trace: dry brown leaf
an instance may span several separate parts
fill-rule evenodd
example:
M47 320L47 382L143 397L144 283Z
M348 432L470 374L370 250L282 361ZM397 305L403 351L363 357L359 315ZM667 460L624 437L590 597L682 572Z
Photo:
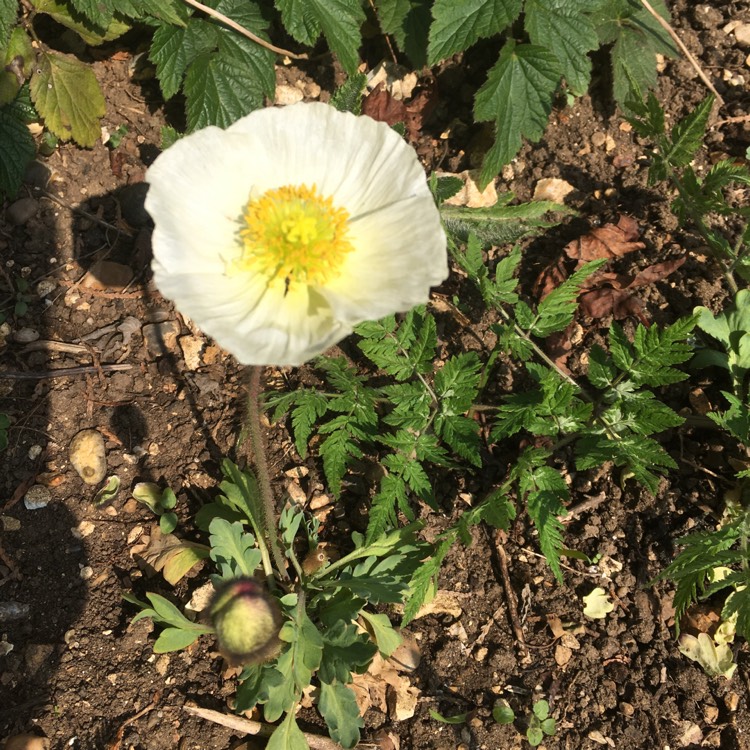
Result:
M596 228L565 246L564 251L571 258L579 261L579 265L597 259L621 257L628 253L645 248L645 244L636 240L640 233L637 223L633 218L623 214L620 217L617 225L609 223L601 227Z
M461 594L450 590L438 589L433 599L421 607L414 619L420 618L430 614L447 614L453 617L458 617L463 613L462 602L467 598L467 594Z
M397 721L404 721L414 716L420 693L419 689L413 686L409 686L401 688L395 688L390 685L387 691L387 697L388 713L391 719Z
M590 278L586 285L591 289L580 296L580 310L593 319L599 319L611 316L618 320L631 316L637 317L646 327L651 324L643 313L643 304L639 298L635 296L635 291L639 288L650 285L665 278L686 262L684 257L647 267L631 278L623 274L599 273Z
M362 114L370 117L376 120L384 122L392 126L400 122L406 123L407 117L407 112L405 102L395 99L382 85L363 99L362 106Z
M431 114L437 104L437 89L434 79L423 79L416 88L412 97L407 103L397 99L388 92L382 84L365 97L362 104L362 113L392 126L400 122L404 122L409 140L416 140L419 136L424 122Z
M195 544L178 538L173 535L163 535L158 527L154 525L148 545L145 549L140 546L137 553L134 548L131 553L138 562L142 562L147 571L154 573L161 571L167 581L174 585L191 569L208 556L208 550L202 545Z

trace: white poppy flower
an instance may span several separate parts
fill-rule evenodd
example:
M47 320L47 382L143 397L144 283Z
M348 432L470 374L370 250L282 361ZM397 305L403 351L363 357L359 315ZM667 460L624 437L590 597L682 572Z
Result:
M415 152L389 127L368 117L357 117L321 103L302 103L280 108L268 108L251 113L226 129L207 127L176 142L149 168L146 207L153 219L154 279L160 291L243 364L299 365L347 336L355 325L427 302L430 287L441 283L447 275L446 240L434 202Z

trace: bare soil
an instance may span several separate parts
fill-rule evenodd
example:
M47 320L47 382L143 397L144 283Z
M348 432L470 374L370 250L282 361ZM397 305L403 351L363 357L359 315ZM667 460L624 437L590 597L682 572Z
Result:
M94 69L108 100L104 124L111 133L124 123L130 132L115 151L100 144L87 151L65 144L31 170L19 197L33 214L20 220L9 202L0 214L3 295L17 277L29 280L32 289L26 314L13 317L14 298L3 301L13 330L34 329L40 337L29 345L9 336L2 351L0 410L13 419L0 483L0 739L26 731L48 737L53 748L131 748L135 750L235 748L245 741L240 733L186 714L186 702L225 712L237 682L207 638L183 653L155 656L150 622L130 623L135 611L121 599L122 591L154 591L184 603L206 576L201 572L172 588L159 576L146 580L131 551L155 520L147 509L127 498L135 481L156 481L176 490L182 531L192 534L189 518L214 491L222 456L232 455L243 418L243 374L235 363L181 317L150 283L150 220L142 209L144 173L159 151L161 126L179 119L179 107L165 108L154 81L132 76L137 40L127 39L97 51ZM454 549L444 566L439 587L459 594L460 611L418 618L409 628L419 643L422 664L408 677L420 694L415 716L400 722L374 708L367 712L365 739L394 735L403 750L523 748L522 723L501 727L490 717L494 701L504 696L522 718L537 696L550 700L558 732L544 741L547 749L750 748L750 654L746 643L736 645L737 670L732 679L712 678L677 652L670 584L648 584L673 558L680 535L713 525L732 482L734 447L714 431L685 427L663 435L663 444L679 464L653 496L608 467L569 474L574 507L587 503L568 523L566 545L602 559L599 569L572 560L563 585L556 584L523 515L505 537L477 528L472 547ZM567 201L579 214L526 245L522 281L529 296L536 277L570 239L626 213L637 221L647 248L618 262L621 273L684 256L683 267L642 293L646 319L665 325L702 304L717 307L726 296L721 275L693 236L679 228L669 208L670 194L646 184L648 147L631 133L602 88L555 111L541 143L526 146L497 183L527 201L540 178L561 177L577 188ZM732 20L750 22L748 2L671 3L675 27L727 101L713 126L701 157L707 164L727 156L742 161L750 140L749 51L722 29ZM471 92L480 84L492 50L480 47L436 71L437 107L413 139L426 168L458 171L473 166L486 141L485 129L471 125ZM124 488L113 503L101 509L68 461L68 445L77 431L90 426L106 436L108 474L118 474ZM267 436L279 497L292 485L312 499L324 492L316 460L297 456L285 424L268 425ZM482 474L437 488L443 514L424 514L432 536L457 518L468 497L482 497L515 459L495 447ZM689 63L666 60L657 92L673 121L689 112L707 93ZM346 545L351 528L361 528L370 488L364 472L323 527L327 541ZM703 371L661 395L675 408L691 415L702 398L718 408L720 385ZM279 84L301 83L307 96L327 100L335 84L329 64L279 67ZM617 604L606 620L583 620L580 597L601 584ZM509 621L499 546L507 553L507 567L530 656L526 659ZM445 350L478 345L446 311L440 332ZM315 375L306 368L266 372L267 388L288 388ZM554 618L573 628L577 646L566 655L549 627ZM21 498L33 483L49 487L49 505L29 511ZM498 371L497 394L511 392L522 375L507 362ZM467 723L447 726L429 717L430 708L446 716L469 712ZM472 295L467 285L454 276L437 295ZM120 264L107 269L92 286L89 269L102 259ZM475 312L475 333L488 342L488 317ZM608 321L589 322L584 338L596 334ZM200 361L185 355L198 339ZM583 344L574 346L570 362L574 370ZM132 271L132 281L118 278L123 266ZM308 731L324 732L309 715ZM75 369L64 377L51 373L61 367Z

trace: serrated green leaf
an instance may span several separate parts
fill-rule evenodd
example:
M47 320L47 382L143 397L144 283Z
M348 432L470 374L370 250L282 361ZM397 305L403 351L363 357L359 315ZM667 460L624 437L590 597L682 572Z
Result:
M538 306L536 318L528 330L530 334L543 338L554 332L562 330L572 321L577 305L577 299L580 288L586 280L598 270L608 260L602 259L588 263L573 274L544 298Z
M559 473L550 467L542 466L522 476L519 485L521 492L526 494L526 504L528 514L538 531L540 547L557 580L561 582L563 578L560 563L561 552L563 548L563 536L564 527L558 517L567 513L563 501L569 498L569 492L566 483Z
M326 479L331 490L336 497L340 496L342 480L348 466L353 459L362 457L363 453L354 440L350 432L345 429L339 429L330 434L319 447L319 453L323 461L323 466Z
M614 44L612 49L613 87L614 97L620 106L624 106L634 88L644 91L654 87L656 82L656 52L675 58L679 54L669 36L642 4L633 0L606 0L593 16L601 44ZM651 5L665 20L669 21L669 13L663 0L651 0Z
M673 166L680 167L688 165L693 159L695 154L702 145L703 139L714 101L713 95L704 100L684 118L675 125L671 132L671 141L669 151L663 155Z
M292 412L292 425L296 448L301 458L305 460L307 453L307 443L315 425L328 409L328 400L324 395L312 390L304 390L297 395L296 404Z
M31 80L30 89L33 102L45 122L45 126L61 140L72 139L82 147L92 147L100 135L100 118L107 112L103 95L91 68L75 59L55 53L39 52L35 74Z
M331 683L337 681L343 684L348 684L351 680L352 671L364 673L378 649L371 641L367 635L358 631L357 627L350 622L339 621L334 623L323 633L324 643L322 658L318 674L320 681Z
M360 734L360 729L364 726L364 722L360 715L355 696L351 689L338 682L332 684L321 682L318 708L330 731L333 740L346 748L352 748L359 742Z
M363 73L357 72L352 75L338 88L334 92L329 103L340 111L351 112L358 116L361 112L362 100L367 81L367 76Z
M275 5L280 12L284 29L299 43L313 47L321 33L322 28L314 10L314 6L306 0L275 0Z
M22 182L26 167L35 156L35 147L33 139L24 121L18 117L14 107L10 104L0 108L0 195L4 194L11 198L15 196Z
M382 536L387 531L397 525L396 508L407 502L405 481L399 477L387 475L382 478L379 491L372 499L366 535L366 543L368 544Z
M559 60L561 71L573 93L578 96L584 94L588 87L591 74L591 61L587 54L598 47L598 39L593 22L576 0L527 0L524 7L525 15L525 27L533 44L550 49Z
M219 567L223 578L227 579L241 576L252 577L261 562L261 554L256 545L255 539L252 534L245 532L241 523L237 522L231 523L222 518L215 518L211 523L209 528L210 534L211 558Z
M122 0L116 0L117 4L116 13L142 19L149 16L163 22L169 23L178 26L185 26L189 16L189 10L187 5L179 0L130 0L135 12L132 16L123 9Z
M458 177L449 176L441 177L437 177L434 172L430 180L430 188L437 204L440 205L444 202L458 193L464 187L464 182Z
M480 190L517 154L524 137L534 141L539 139L544 132L552 106L552 100L561 76L560 64L554 54L546 48L534 45L518 44L508 39L502 49L498 61L489 72L487 80L476 94L474 109L475 120L479 122L495 121L495 143L485 156L480 176Z
M404 607L404 613L402 621L402 627L408 625L417 615L425 601L426 596L432 585L436 581L441 566L445 557L452 547L458 532L446 533L446 537L440 541L431 557L420 565L411 578L409 590L409 595Z
M361 44L361 33L360 28L365 18L361 3L357 0L276 0L277 7L281 9L285 27L301 43L312 45L322 29L329 46L339 59L345 71L350 75L355 75L359 62L358 51Z
M415 69L423 68L427 63L427 51L429 31L432 19L430 10L431 6L430 0L376 0L376 6L379 20L383 34L389 34L393 36L400 50L406 54Z
M15 25L19 10L19 4L18 0L0 0L0 50L5 48L10 37L11 31Z
M201 54L211 50L218 44L218 29L213 25L199 19L192 19L186 28L165 24L158 27L154 33L148 58L155 64L157 77L164 99L169 100L178 92L188 66Z
M166 79L166 92L172 94L178 86L186 67L184 83L188 131L211 125L226 127L247 113L262 106L267 95L272 97L275 87L274 56L272 52L214 21L191 18L186 29L171 32L163 31L156 48L152 47L151 58L157 63L157 75ZM268 37L264 30L268 24L257 5L249 0L206 0L209 5L262 38ZM187 44L182 52L178 46L181 41Z
M193 131L211 125L226 128L242 116L263 105L264 94L257 80L245 71L237 68L233 63L222 60L209 53L203 53L197 57L189 67L185 78L184 89L187 100L187 118L188 130Z
M598 344L594 344L589 353L588 371L587 376L589 380L595 387L603 390L611 386L617 374L617 372L610 359L604 351Z
M517 18L521 12L522 0L468 0L458 3L453 0L435 0L432 10L434 20L430 28L428 50L428 64L432 66L452 55L467 49L479 39L489 37L501 32Z
M104 30L112 20L114 8L114 0L68 0L71 6L79 13L83 15L96 26Z
M289 711L285 717L283 722L278 726L270 738L266 746L266 750L309 750L309 745L298 725L293 711Z
M55 21L77 33L87 45L95 46L119 38L132 27L116 17L111 17L107 25L102 26L81 15L71 15L71 6L58 0L32 0L33 5L39 13L49 14Z
M181 650L186 648L196 641L200 637L201 633L193 630L186 630L170 627L162 630L154 644L153 651L158 654L171 652Z

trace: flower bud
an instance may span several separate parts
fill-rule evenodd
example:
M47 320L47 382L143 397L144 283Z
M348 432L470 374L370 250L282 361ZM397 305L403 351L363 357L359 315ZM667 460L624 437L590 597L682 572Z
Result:
M210 608L210 613L221 653L233 665L258 663L269 660L277 654L281 646L278 636L282 620L280 610L276 601L255 579L241 578L229 582L216 593Z

